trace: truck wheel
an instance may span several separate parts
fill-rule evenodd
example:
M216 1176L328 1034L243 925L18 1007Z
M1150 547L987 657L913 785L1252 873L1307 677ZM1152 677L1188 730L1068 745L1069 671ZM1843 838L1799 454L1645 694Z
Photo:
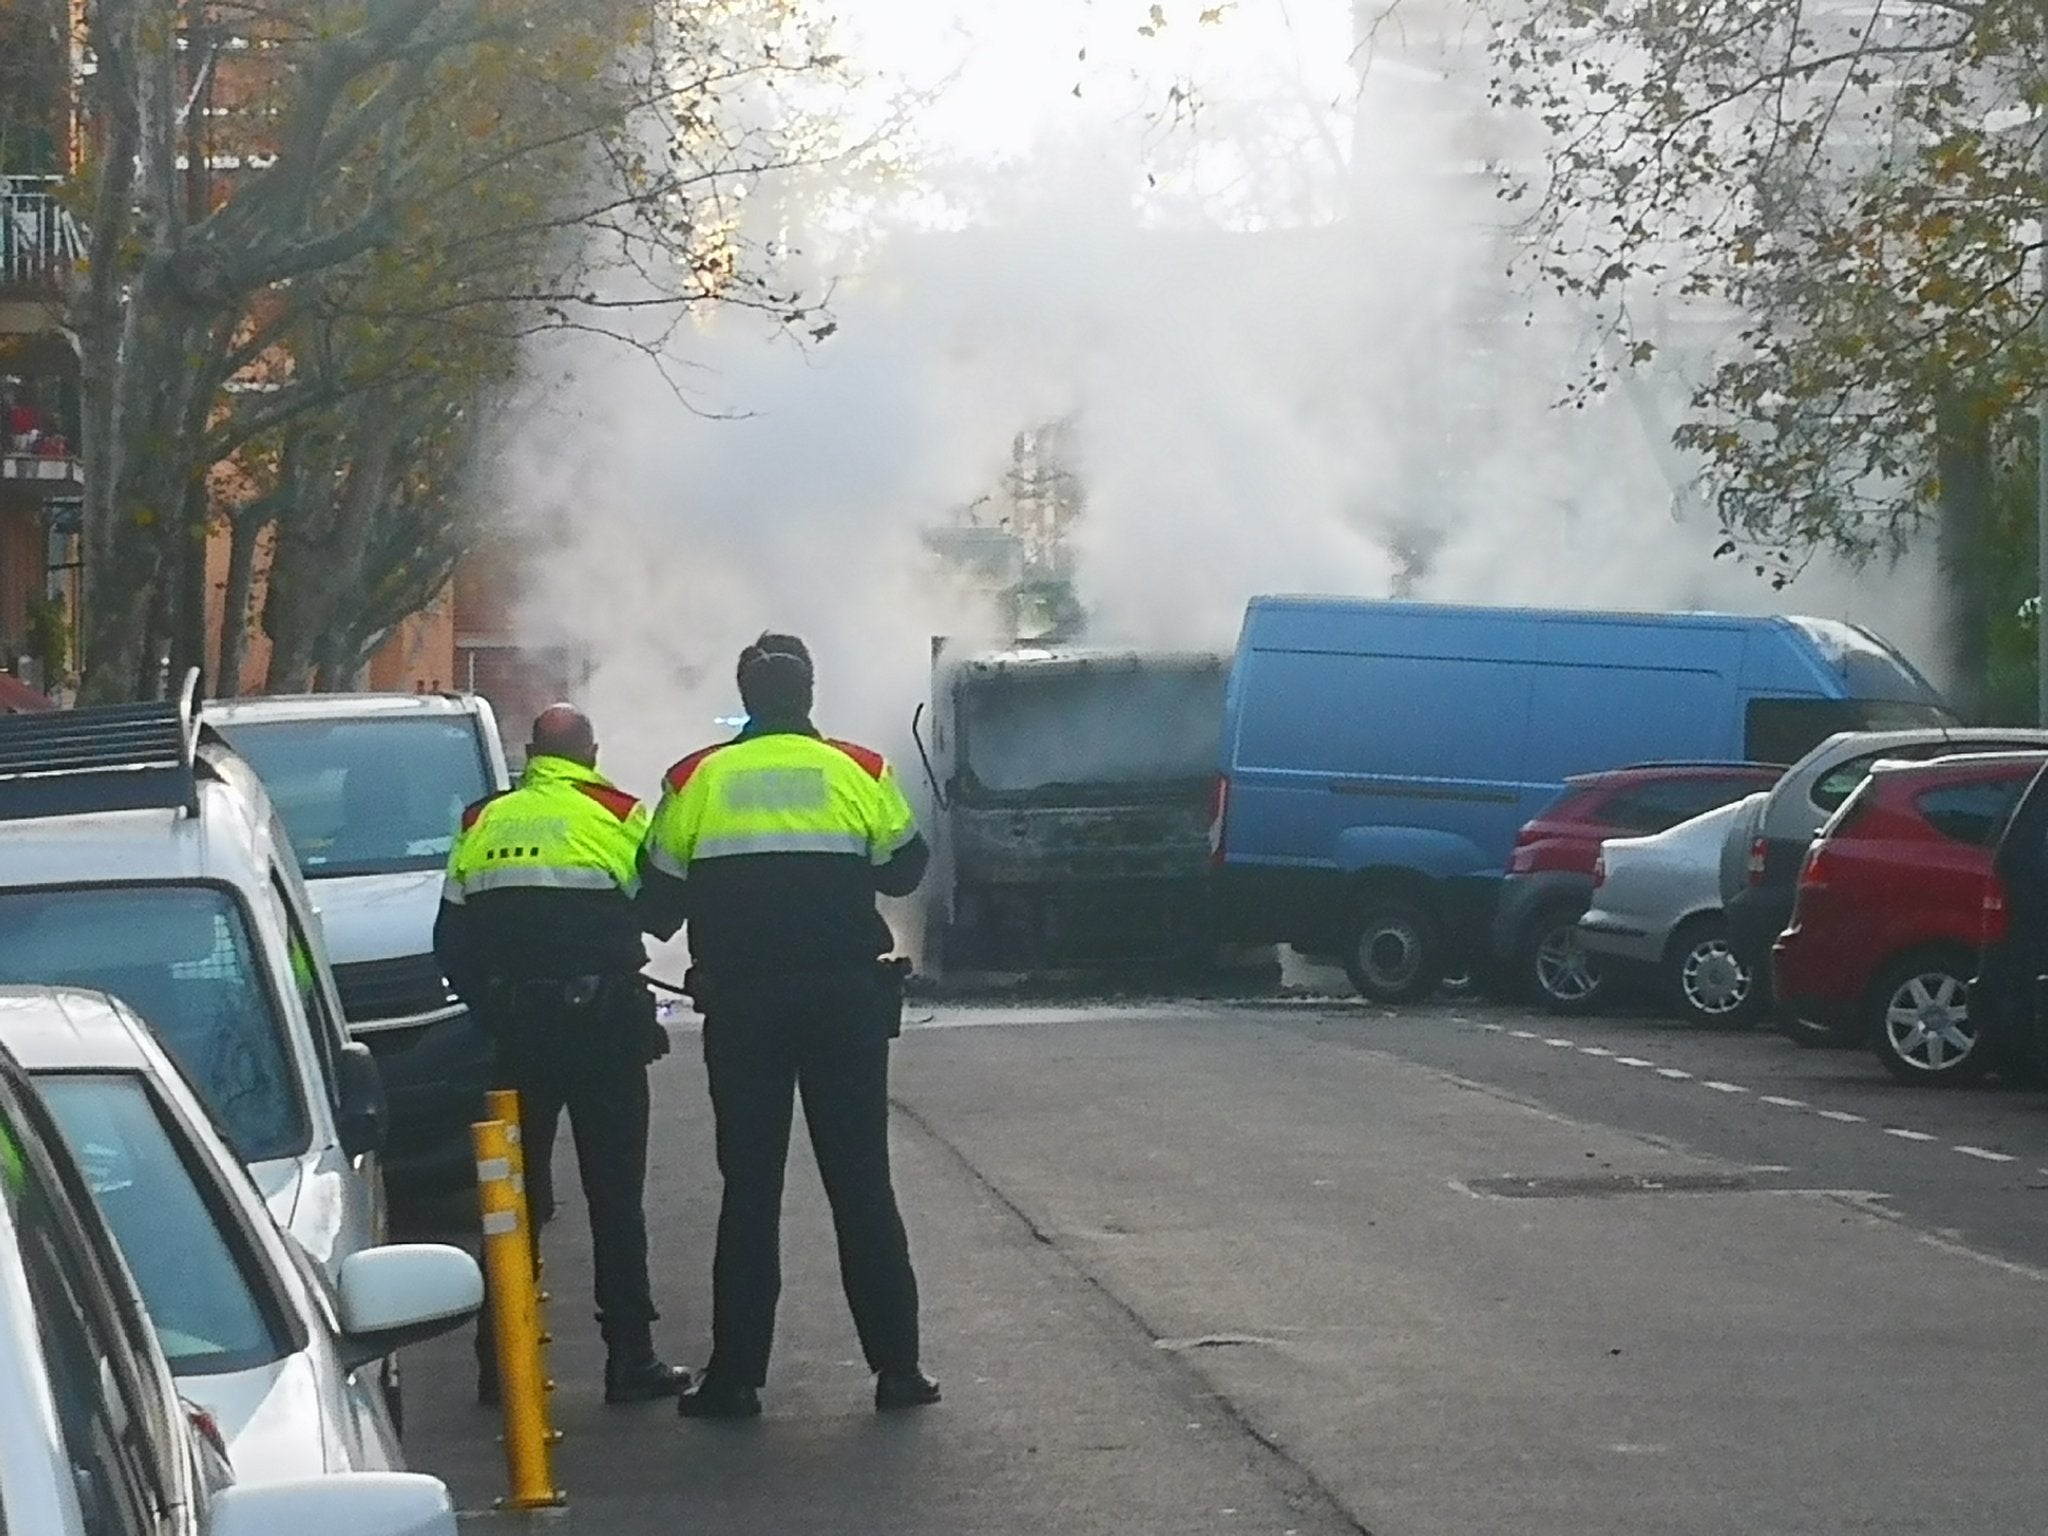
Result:
M1368 897L1361 905L1350 929L1344 956L1345 969L1355 989L1367 1000L1385 1005L1418 1001L1433 993L1442 977L1443 951L1432 916L1418 903L1398 897Z
M1701 915L1682 924L1667 949L1665 964L1666 986L1671 1005L1685 1022L1716 1028L1748 1028L1759 1002L1754 976L1735 954L1724 920L1715 915Z
M1866 1016L1878 1058L1897 1080L1911 1084L1960 1084L1979 1079L1993 1064L1994 1053L1982 1030L1971 1021L1968 1003L1968 978L1973 967L1962 959L1936 952L1910 956L1888 967L1871 989Z

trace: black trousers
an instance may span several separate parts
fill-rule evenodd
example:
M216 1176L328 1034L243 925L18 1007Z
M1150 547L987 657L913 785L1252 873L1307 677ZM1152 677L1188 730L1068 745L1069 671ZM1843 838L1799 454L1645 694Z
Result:
M644 1201L650 1109L647 1068L653 1019L651 998L636 984L619 983L601 999L578 1008L526 1002L499 1022L500 1080L519 1092L527 1193L537 1253L540 1227L554 1214L553 1152L564 1112L568 1118L591 1230L598 1320L608 1342L641 1347L657 1314L651 1294Z
M706 1375L721 1382L759 1387L765 1380L781 1283L780 1221L794 1097L798 1091L833 1218L843 1285L870 1370L909 1370L919 1361L918 1294L904 1229L891 1182L888 1149L888 1023L881 1018L874 975L864 970L724 986L706 1003L705 1050L723 1192L714 1265L713 1351Z

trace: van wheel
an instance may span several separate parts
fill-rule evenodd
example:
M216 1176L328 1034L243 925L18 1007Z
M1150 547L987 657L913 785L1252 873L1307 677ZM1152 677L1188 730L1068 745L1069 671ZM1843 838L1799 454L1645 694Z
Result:
M1966 1083L1980 1078L1991 1066L1993 1053L1980 1028L1970 1020L1967 983L1970 967L1938 952L1909 957L1888 967L1871 989L1866 1015L1879 1059L1895 1078L1913 1085Z
M1604 974L1598 959L1584 947L1576 922L1582 908L1575 905L1558 905L1540 912L1524 929L1518 951L1517 979L1523 995L1536 1001L1553 1013L1569 1016L1586 1014L1597 1006L1604 986Z
M1682 924L1667 949L1664 969L1668 999L1680 1018L1697 1025L1718 1028L1748 1028L1759 1001L1753 974L1734 952L1724 919L1714 915L1701 915Z
M1359 909L1346 945L1343 964L1354 987L1368 1001L1385 1004L1413 1003L1430 995L1442 979L1443 952L1432 917L1418 904L1397 897L1368 898Z

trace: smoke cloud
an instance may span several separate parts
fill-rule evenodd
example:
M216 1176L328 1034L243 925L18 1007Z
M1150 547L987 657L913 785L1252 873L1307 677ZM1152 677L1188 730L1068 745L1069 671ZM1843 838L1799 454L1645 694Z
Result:
M1155 38L1135 36L1145 8L1109 0L859 0L849 11L849 48L879 80L934 93L903 142L910 181L868 189L828 175L790 181L761 204L796 249L799 278L834 283L835 336L803 347L746 313L711 314L679 339L689 405L632 349L588 338L533 349L534 393L498 454L497 499L545 540L524 620L532 641L577 646L596 664L588 696L614 773L638 789L736 712L732 659L763 628L801 633L818 657L821 726L904 755L910 713L927 692L930 637L991 630L988 600L941 569L922 535L999 484L1017 431L1071 416L1087 507L1075 533L1079 592L1101 640L1228 650L1251 594L1300 591L1586 606L1803 611L1873 623L1925 663L1925 635L1899 632L1899 615L1928 610L1922 573L1814 571L1780 594L1712 553L1719 532L1697 508L1677 518L1656 400L1615 391L1579 411L1554 408L1590 340L1573 318L1505 280L1494 204L1471 175L1470 117L1442 108L1446 89L1428 64L1379 54L1358 92L1351 16L1341 0L1244 0L1207 28L1183 5Z

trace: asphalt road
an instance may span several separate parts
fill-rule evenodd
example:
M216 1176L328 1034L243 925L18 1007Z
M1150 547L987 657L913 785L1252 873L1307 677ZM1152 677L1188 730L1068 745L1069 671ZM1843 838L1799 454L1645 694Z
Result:
M1105 1532L1640 1533L2023 1532L2048 1527L2040 1438L2048 1409L2041 1340L2048 1289L2048 1095L2015 1090L1919 1092L1895 1086L1870 1058L1635 1018L1557 1022L1475 1004L1386 1013L1349 1002L938 1009L912 1022L896 1058L898 1174L926 1293L930 1364L946 1380L947 1402L921 1415L879 1420L868 1408L814 1178L800 1153L793 1170L783 1335L762 1421L746 1426L681 1425L665 1408L606 1410L597 1402L580 1205L571 1205L549 1239L563 1480L576 1532ZM715 1185L700 1067L690 1038L658 1069L662 1111L651 1196L665 1332L681 1359L702 1356ZM467 1343L442 1340L407 1357L413 1457L481 1509L500 1485L490 1417L470 1405Z

